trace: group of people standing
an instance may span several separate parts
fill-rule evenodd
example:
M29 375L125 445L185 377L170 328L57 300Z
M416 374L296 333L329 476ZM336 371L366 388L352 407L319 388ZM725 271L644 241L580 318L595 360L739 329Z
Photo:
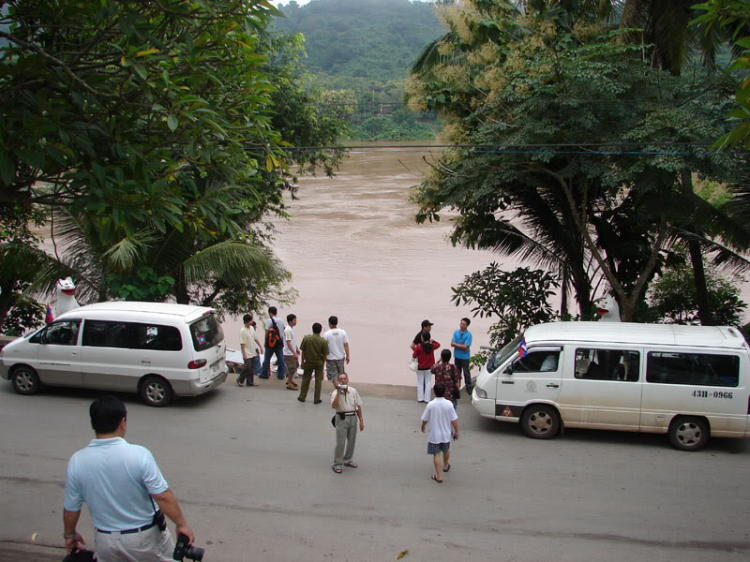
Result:
M459 325L459 329L455 330L450 341L450 347L454 349L453 354L448 348L441 350L440 361L436 362L434 353L442 345L432 338L431 331L434 324L428 320L422 321L420 330L411 343L412 357L417 359L416 375L417 379L417 402L428 404L432 389L431 378L435 374L435 385L442 384L445 388L445 395L453 404L455 408L460 397L460 390L461 376L463 375L466 392L470 395L473 390L469 363L471 355L472 335L468 330L471 320L467 318L462 318ZM450 363L452 355L454 359L454 364Z

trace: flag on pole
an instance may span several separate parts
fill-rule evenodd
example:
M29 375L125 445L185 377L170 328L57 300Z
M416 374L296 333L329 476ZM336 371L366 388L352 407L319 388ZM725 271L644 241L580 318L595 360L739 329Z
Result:
M48 324L52 323L54 319L49 303L47 306L45 319L45 323Z
M526 357L528 353L527 350L527 345L524 337L519 346L519 357L522 358Z

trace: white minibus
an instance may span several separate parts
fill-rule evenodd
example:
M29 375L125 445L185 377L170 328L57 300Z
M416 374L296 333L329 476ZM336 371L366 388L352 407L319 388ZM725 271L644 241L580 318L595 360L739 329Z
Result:
M492 355L476 380L471 403L482 416L506 422L520 423L523 432L531 438L550 439L564 428L584 428L668 434L673 447L692 452L704 447L709 437L748 437L750 414L748 379L750 374L749 349L742 334L736 328L603 322L557 322L536 325Z
M45 327L6 345L0 352L0 377L11 381L16 392L27 395L36 394L45 386L63 386L138 393L149 406L166 406L177 396L193 396L203 394L223 383L227 376L224 335L212 309L198 306L148 302L114 301L83 306L67 312Z

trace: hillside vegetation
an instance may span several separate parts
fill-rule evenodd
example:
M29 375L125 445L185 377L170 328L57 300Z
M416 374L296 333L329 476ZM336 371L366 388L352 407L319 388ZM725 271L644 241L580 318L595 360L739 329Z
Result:
M315 77L314 86L326 91L328 102L341 104L341 113L349 124L349 137L364 140L404 140L433 138L437 125L434 114L420 115L411 113L402 105L404 100L404 80L410 67L426 45L444 33L435 13L435 7L432 3L414 2L407 0L314 0L303 7L292 1L282 9L286 17L276 19L274 29L281 32L304 34L306 55L301 61Z

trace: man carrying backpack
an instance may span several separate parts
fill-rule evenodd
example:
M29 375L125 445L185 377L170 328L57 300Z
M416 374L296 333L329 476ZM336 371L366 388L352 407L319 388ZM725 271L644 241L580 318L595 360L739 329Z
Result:
M285 324L283 320L277 317L277 311L276 307L272 306L268 308L269 318L265 324L265 351L263 364L260 378L265 379L269 379L270 360L272 355L276 354L277 364L277 377L282 381L285 377L285 364L283 356L283 347L284 345L283 336L285 328Z

